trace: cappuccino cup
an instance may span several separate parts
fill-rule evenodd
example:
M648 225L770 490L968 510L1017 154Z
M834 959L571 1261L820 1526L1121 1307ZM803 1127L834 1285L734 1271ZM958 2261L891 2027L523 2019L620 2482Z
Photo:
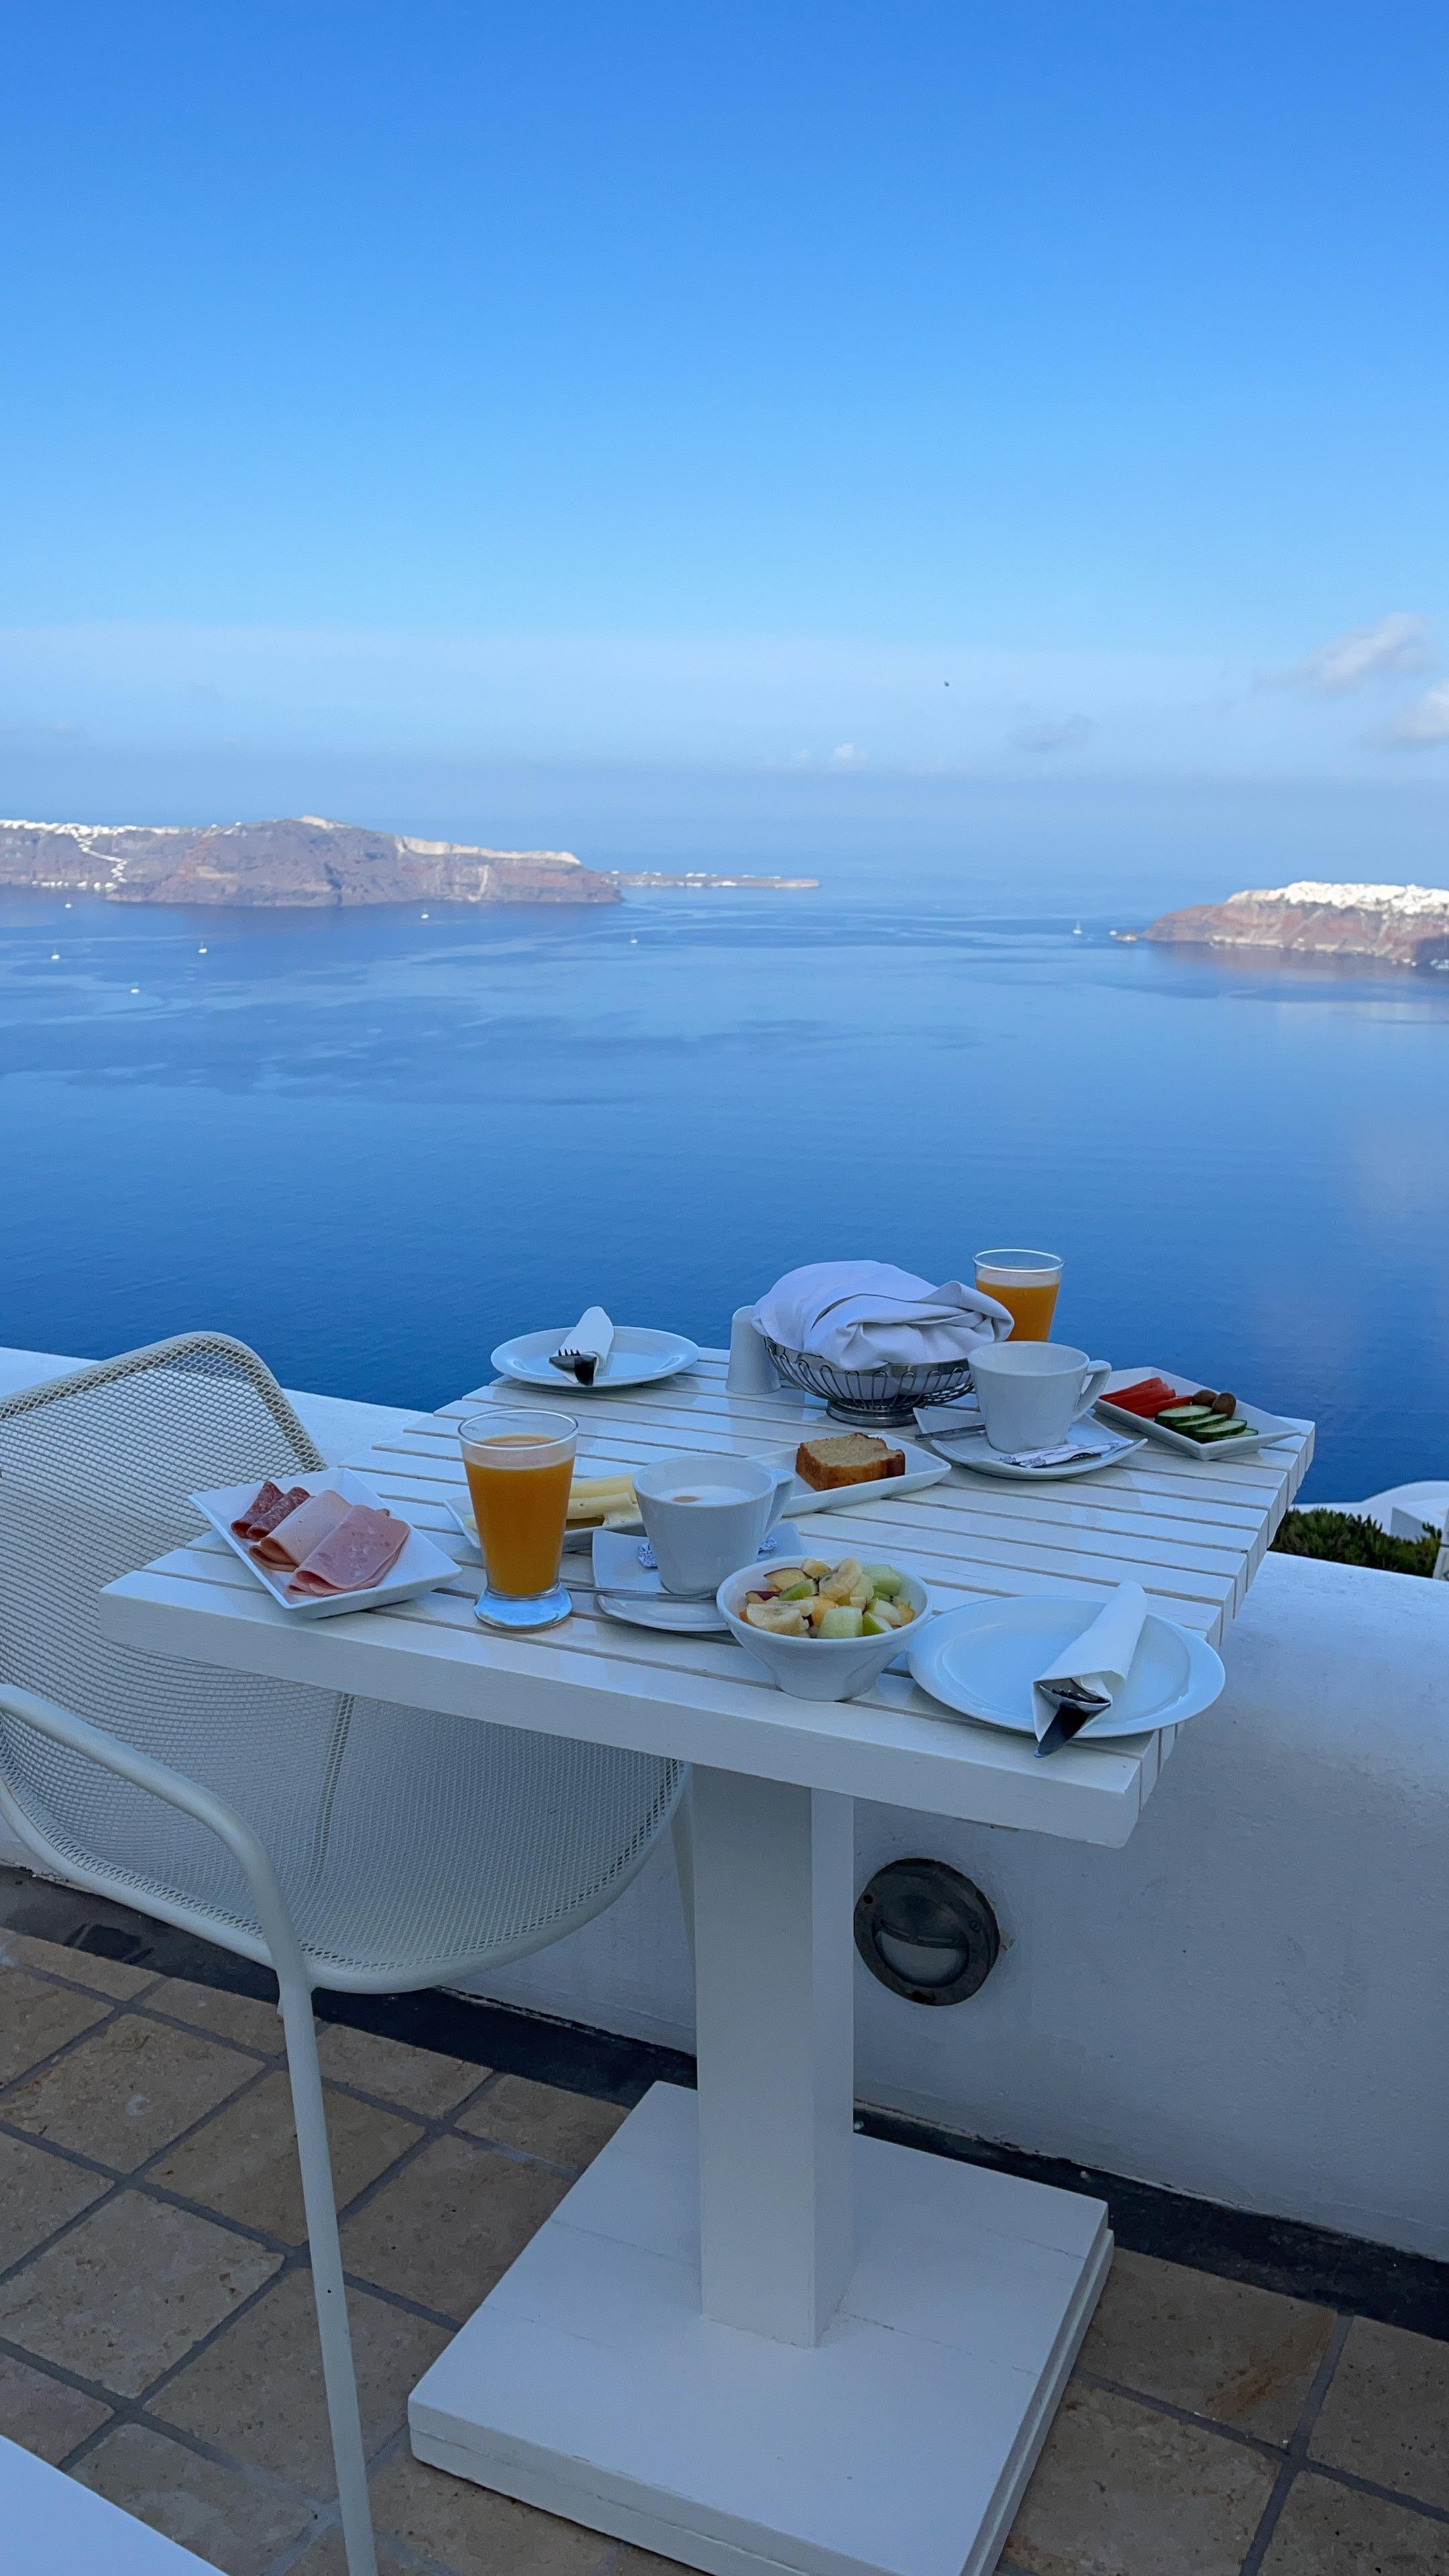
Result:
M634 1472L634 1482L641 1515L665 1591L683 1596L712 1596L725 1577L753 1560L780 1515L792 1479L791 1470L753 1459L704 1453L681 1453Z
M1092 1361L1084 1351L1063 1344L1005 1341L972 1350L972 1378L988 1441L993 1448L1007 1454L1054 1447L1065 1442L1075 1421L1092 1406L1111 1372L1111 1363Z

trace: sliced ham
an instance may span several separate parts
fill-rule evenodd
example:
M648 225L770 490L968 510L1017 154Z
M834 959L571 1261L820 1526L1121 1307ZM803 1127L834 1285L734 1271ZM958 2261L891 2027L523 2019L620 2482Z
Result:
M231 1525L233 1532L244 1541L256 1541L267 1535L281 1520L308 1499L307 1490L299 1485L285 1492L269 1478L261 1487L250 1506Z
M327 1533L299 1567L288 1588L293 1594L320 1596L370 1588L381 1582L400 1556L410 1534L410 1524L385 1511L356 1504Z
M352 1508L336 1491L326 1488L316 1496L304 1497L299 1506L273 1525L272 1529L251 1550L258 1561L273 1567L297 1568Z

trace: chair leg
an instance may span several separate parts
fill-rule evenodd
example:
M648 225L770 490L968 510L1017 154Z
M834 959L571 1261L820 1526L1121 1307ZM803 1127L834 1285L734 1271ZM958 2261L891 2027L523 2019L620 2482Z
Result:
M692 1816L692 1781L687 1779L671 1820L672 1841L692 1977L695 1970L694 1850Z
M356 2388L311 1994L307 1986L293 1987L289 1981L282 1988L281 2000L325 2387L337 2479L348 2576L378 2576L368 2494L366 2464Z

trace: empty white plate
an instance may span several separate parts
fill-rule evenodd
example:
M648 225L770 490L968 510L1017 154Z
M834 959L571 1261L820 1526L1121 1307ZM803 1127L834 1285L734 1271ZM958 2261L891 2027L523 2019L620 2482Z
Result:
M600 1366L592 1388L581 1387L570 1373L549 1366L550 1355L569 1345L573 1321L547 1331L524 1334L504 1342L491 1352L491 1364L500 1374L522 1384L551 1390L570 1405L574 1400L649 1383L691 1367L699 1358L699 1347L682 1335L618 1325L608 1357Z
M949 1708L987 1724L1035 1737L1032 1688L1036 1676L1098 1617L1107 1595L989 1599L940 1614L907 1649L907 1664L915 1683ZM1074 1742L1135 1736L1180 1723L1211 1705L1224 1687L1224 1668L1217 1654L1199 1635L1149 1611L1127 1680L1109 1712L1080 1729Z

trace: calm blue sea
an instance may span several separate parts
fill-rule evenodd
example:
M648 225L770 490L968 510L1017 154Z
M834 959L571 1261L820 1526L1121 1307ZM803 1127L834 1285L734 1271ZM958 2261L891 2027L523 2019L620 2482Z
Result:
M732 1307L804 1259L875 1253L935 1277L965 1271L977 1246L1011 1240L1062 1249L1068 1263L1057 1331L1117 1363L1162 1362L1320 1424L1312 1493L1334 1500L1449 1469L1449 1289L1444 1192L1449 980L1115 945L1106 919L993 916L989 890L844 865L817 895L638 895L616 910L195 914L23 894L0 898L0 1158L6 1219L0 1270L0 1343L100 1355L195 1324L228 1328L259 1347L287 1384L423 1406L477 1384L504 1334L567 1322L595 1298L620 1318L723 1341Z

